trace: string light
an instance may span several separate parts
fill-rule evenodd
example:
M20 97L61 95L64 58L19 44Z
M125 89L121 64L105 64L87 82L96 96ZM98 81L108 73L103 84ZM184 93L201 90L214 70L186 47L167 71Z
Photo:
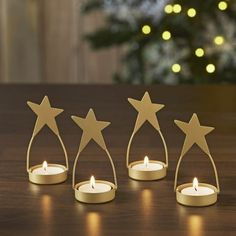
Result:
M176 13L180 13L182 9L181 5L179 4L174 4L173 8L173 12Z
M171 33L168 31L164 31L162 34L162 38L165 40L169 40L171 37Z
M195 55L198 57L203 57L205 53L203 49L201 48L197 48L195 51Z
M208 64L206 67L206 71L209 73L214 73L215 71L215 65L213 64Z
M221 1L220 3L219 1L218 8L222 11L226 10L228 6L227 2L223 1Z
M151 32L151 27L148 25L144 25L142 28L142 33L146 35L150 34Z
M196 10L194 8L190 8L187 12L187 14L190 18L191 16L191 18L196 16Z
M222 45L224 42L224 37L220 36L216 36L214 39L214 43L217 45Z
M173 12L173 8L172 5L168 4L169 5L166 5L164 9L165 13L170 14Z
M181 66L180 65L176 63L177 64L173 64L172 67L172 71L175 73L179 73L181 70Z

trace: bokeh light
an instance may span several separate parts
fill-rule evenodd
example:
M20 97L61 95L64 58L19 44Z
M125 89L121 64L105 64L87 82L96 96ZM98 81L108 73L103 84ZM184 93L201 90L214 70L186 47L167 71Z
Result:
M191 16L191 18L196 16L196 10L194 8L190 8L187 12L187 14L190 18Z
M169 40L171 37L171 33L168 31L164 31L162 34L162 38L165 40Z
M203 57L205 53L203 49L201 48L197 48L195 51L195 55L198 57Z
M176 63L177 64L173 64L172 67L172 71L175 73L179 73L181 70L181 66L180 65Z
M151 33L151 27L148 25L144 25L142 28L142 33L146 35Z
M206 71L209 73L214 73L215 71L215 65L213 64L208 64L206 67Z

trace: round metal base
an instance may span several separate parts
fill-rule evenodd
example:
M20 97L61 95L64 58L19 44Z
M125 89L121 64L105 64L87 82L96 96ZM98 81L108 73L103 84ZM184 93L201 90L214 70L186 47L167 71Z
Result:
M207 195L203 196L194 196L182 194L181 192L184 188L193 186L192 185L192 183L185 183L187 184L183 184L177 187L176 192L176 196L177 202L181 204L186 206L190 206L199 207L212 205L216 203L217 199L217 189L215 186L208 184L203 183L199 183L199 186L202 186L210 188L215 192L212 194Z
M30 182L37 184L45 185L50 184L56 184L61 183L65 181L66 181L68 172L67 168L65 166L57 164L48 164L48 166L60 167L61 168L64 170L62 173L49 175L42 175L33 173L33 170L42 166L43 165L36 165L31 167L28 172L29 174L29 178Z
M129 177L136 180L149 181L161 179L165 177L166 176L167 168L166 164L160 161L155 161L151 160L148 162L153 163L157 163L162 165L163 167L162 169L153 171L146 171L136 170L132 168L135 165L144 163L142 162L144 161L138 161L130 163L128 167L128 171Z
M112 201L115 197L116 187L113 183L106 181L100 180L96 180L96 183L103 183L111 186L111 190L106 192L100 193L89 193L81 192L79 189L80 186L86 184L90 183L90 181L86 181L82 182L76 184L74 188L75 192L75 196L76 200L77 200L84 203L90 203L94 204L99 203L104 203Z

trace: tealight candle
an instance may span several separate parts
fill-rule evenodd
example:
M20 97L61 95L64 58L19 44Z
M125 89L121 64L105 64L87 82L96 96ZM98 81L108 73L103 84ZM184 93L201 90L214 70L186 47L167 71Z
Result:
M162 165L158 163L151 162L150 164L149 159L146 155L143 162L143 163L136 164L132 166L132 169L142 171L154 171L163 169L163 165Z
M100 193L109 192L111 190L111 186L107 184L103 183L96 183L94 176L91 176L90 183L86 183L82 185L79 187L79 191L85 193Z
M196 196L200 196L209 195L214 193L213 189L208 187L203 186L199 186L197 178L195 177L193 181L193 186L191 187L187 187L182 189L181 192L181 193L185 195Z
M57 164L48 164L45 160L42 165L38 165L34 166L29 169L29 178L32 183L41 184L53 184L60 183L65 181L67 177L67 170L65 166Z
M77 183L74 187L75 193L75 198L79 201L85 203L103 203L111 201L115 198L116 185L110 182L102 180L95 180L94 176L91 176L90 180Z
M141 180L156 180L165 177L166 173L166 167L165 163L159 161L149 160L148 156L145 156L143 161L138 161L130 163L129 168L129 175L132 179Z
M41 167L36 168L31 172L37 175L52 175L59 174L63 172L64 172L64 168L63 168L59 166L50 165L49 167L46 161L44 161Z
M217 194L218 192L215 186L208 184L203 183L199 183L196 177L195 177L193 181L193 183L189 183L183 184L177 187L176 192L177 201L181 204L183 205L192 206L206 206L214 204L217 200Z

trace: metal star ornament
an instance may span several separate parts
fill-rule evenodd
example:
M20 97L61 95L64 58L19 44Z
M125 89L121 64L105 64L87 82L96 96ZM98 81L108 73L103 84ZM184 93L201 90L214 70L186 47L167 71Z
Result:
M82 118L77 116L73 116L71 117L74 121L83 131L80 144L79 151L80 152L85 148L90 141L90 140L94 140L102 149L106 150L106 145L101 131L107 127L109 124L110 126L110 122L100 121L97 120L94 112L93 109L90 109L85 118Z
M47 96L45 96L40 104L38 104L28 101L27 103L28 105L37 116L37 118L34 129L33 134L34 136L38 134L42 128L46 125L57 135L59 135L59 132L55 118L64 111L63 109L55 108L51 107L50 101L49 100Z
M148 92L145 92L145 93L141 100L142 101L131 98L128 98L129 103L137 110L138 114L135 125L134 131L137 132L140 127L147 121L158 131L160 130L160 128L156 115L157 112L161 110L164 106L165 105L161 104L152 103L150 96Z
M177 120L174 121L175 123L186 135L184 143L182 150L181 155L182 156L187 153L188 150L195 144L197 144L206 154L210 155L210 153L206 140L205 136L215 129L212 127L204 126L200 125L200 123L197 114L194 113L191 118L189 122L189 123Z

